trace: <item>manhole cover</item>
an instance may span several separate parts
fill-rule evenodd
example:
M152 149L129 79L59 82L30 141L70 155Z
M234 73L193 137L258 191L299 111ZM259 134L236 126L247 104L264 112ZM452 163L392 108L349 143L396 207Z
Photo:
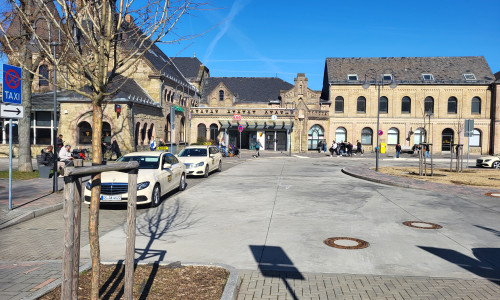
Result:
M405 225L411 227L423 229L438 229L442 228L442 226L437 224L427 222L417 221L406 221L402 223Z
M496 197L500 198L500 193L486 193L487 196Z
M324 241L325 244L331 247L342 249L361 249L365 248L369 246L369 243L365 241L359 239L346 237L332 237L334 238L329 238Z

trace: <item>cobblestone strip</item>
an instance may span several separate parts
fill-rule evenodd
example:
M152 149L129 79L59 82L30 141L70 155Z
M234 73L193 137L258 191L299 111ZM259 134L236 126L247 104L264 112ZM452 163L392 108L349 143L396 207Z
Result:
M500 282L495 283L488 280L478 279L473 280L442 278L365 275L321 274L278 272L266 272L264 276L258 271L238 270L242 280L237 300L276 299L371 299L500 299Z

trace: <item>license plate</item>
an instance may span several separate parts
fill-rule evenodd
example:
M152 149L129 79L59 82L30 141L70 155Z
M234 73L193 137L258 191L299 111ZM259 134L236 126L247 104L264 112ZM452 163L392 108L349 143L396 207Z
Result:
M120 201L122 199L121 196L122 195L101 195L101 200L110 201Z

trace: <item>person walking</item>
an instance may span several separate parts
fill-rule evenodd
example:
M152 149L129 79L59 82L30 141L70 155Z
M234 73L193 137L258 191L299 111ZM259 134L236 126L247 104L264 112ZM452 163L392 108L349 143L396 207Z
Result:
M358 140L357 139L357 143L356 147L357 147L355 155L358 153L362 153L360 154L363 155L362 146L361 142Z
M336 153L336 144L335 140L333 140L332 145L329 149L331 155L333 158L334 153Z
M256 140L255 148L256 150L256 155L255 153L254 157L258 157L260 156L260 152L259 151L261 147L261 144L259 140Z
M111 151L116 155L116 159L120 158L122 156L121 153L119 146L116 140L117 139L113 139L111 146ZM161 140L160 138L160 145L162 145Z
M401 145L398 143L396 146L396 158L399 158L401 150Z
M320 140L317 145L317 149L318 153L320 153L323 147L323 142L324 141Z

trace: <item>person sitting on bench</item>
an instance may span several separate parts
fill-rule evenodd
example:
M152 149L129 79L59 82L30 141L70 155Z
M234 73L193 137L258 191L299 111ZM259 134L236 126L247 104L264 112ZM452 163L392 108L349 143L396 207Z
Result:
M54 146L50 145L45 148L47 149L42 150L41 154L42 156L40 163L41 164L45 166L48 166L53 167L54 163L54 155L52 151L53 151L53 147Z

